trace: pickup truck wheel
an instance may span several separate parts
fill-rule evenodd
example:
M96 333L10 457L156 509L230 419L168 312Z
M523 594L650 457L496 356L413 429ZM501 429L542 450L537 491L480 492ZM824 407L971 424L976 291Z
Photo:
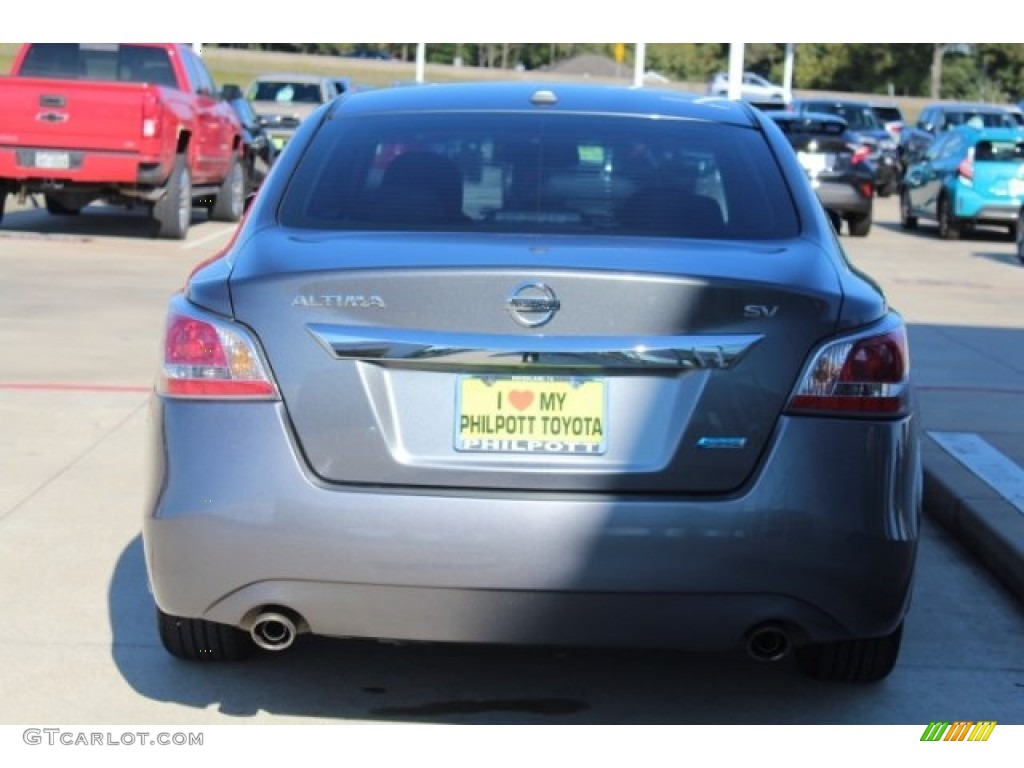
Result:
M231 222L236 222L241 219L244 209L246 190L246 176L244 167L237 158L232 161L231 167L219 190L211 207L209 215L212 220Z
M44 198L46 210L53 215L76 215L80 213L82 207L77 207L73 205L68 205L52 195L45 195Z
M179 157L166 186L165 195L154 204L152 213L156 226L156 237L168 239L185 239L191 220L192 208L191 175L184 157Z

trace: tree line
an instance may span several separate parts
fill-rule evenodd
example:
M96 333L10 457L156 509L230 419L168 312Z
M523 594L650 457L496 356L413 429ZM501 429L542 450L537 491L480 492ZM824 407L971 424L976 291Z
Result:
M895 96L1014 102L1024 99L1024 44L996 43L963 44L945 43L922 44L842 43L800 43L795 46L793 82L794 88L888 94ZM614 57L615 43L431 43L426 46L427 63L450 64L460 62L468 66L530 69L543 69L580 54L589 53ZM646 45L646 67L676 81L704 82L716 71L728 70L729 45L709 43L655 43ZM219 46L320 55L383 54L404 61L414 60L417 45L408 43L259 43L255 44L214 44ZM745 68L780 83L783 78L786 44L750 43L745 45ZM626 44L624 64L632 66L633 46Z

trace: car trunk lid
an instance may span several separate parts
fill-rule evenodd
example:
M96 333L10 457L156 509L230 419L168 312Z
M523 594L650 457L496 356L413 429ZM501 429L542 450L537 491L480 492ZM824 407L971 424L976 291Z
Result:
M485 238L463 235L328 235L305 237L265 235L231 280L236 317L259 335L279 386L298 445L313 471L325 481L352 484L592 492L721 493L737 489L757 465L811 348L834 330L841 305L836 274L815 248L800 240L775 245L624 237L598 245L594 239Z

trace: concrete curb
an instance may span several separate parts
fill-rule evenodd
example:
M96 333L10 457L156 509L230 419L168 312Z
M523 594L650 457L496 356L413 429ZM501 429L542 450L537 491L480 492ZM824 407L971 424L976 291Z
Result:
M1024 603L1024 515L925 435L922 439L924 470L924 505L926 512L953 536L1020 600Z

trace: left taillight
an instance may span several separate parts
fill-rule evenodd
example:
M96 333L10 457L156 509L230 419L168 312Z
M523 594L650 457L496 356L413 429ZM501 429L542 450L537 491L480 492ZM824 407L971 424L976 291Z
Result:
M796 413L826 413L864 417L905 415L910 409L910 363L905 326L901 322L895 327L882 331L854 336L833 342L818 350L805 370L789 401L787 410Z
M144 93L141 131L143 138L156 138L160 132L162 112L162 107L161 103L152 91L148 90Z
M262 359L255 341L247 332L236 326L183 312L172 310L168 317L165 331L162 366L158 377L157 391L165 397L179 398L271 400L279 399L278 391Z
M968 185L973 184L974 168L974 163L972 158L968 157L959 163L957 170L959 178Z

